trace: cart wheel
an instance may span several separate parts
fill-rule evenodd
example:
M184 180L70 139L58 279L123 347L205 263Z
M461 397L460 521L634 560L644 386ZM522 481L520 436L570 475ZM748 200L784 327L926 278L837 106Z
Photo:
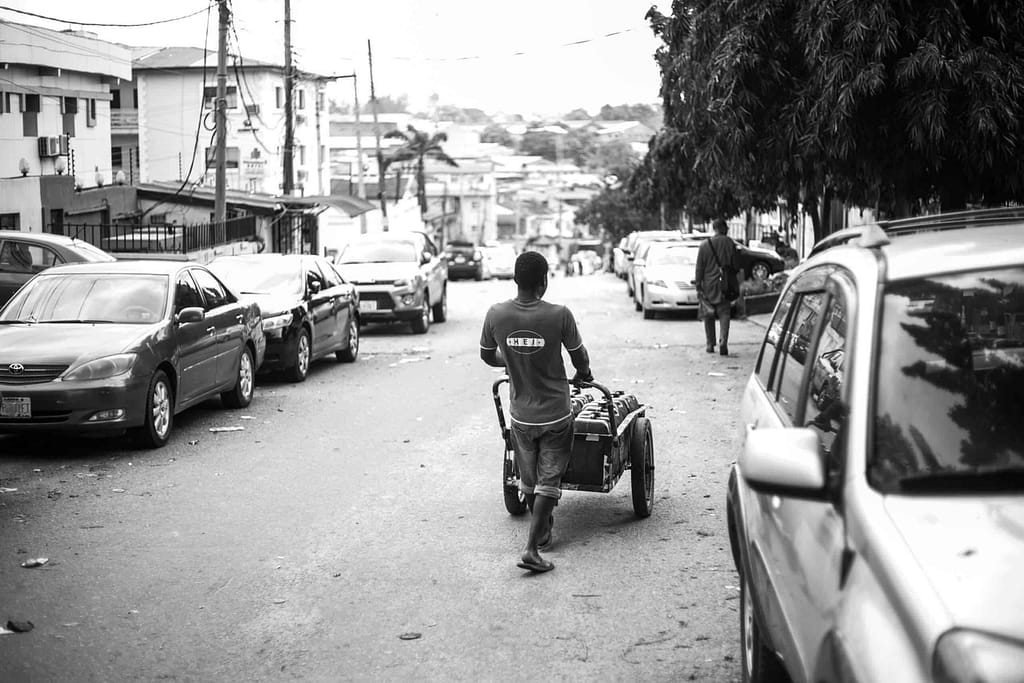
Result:
M651 515L654 502L654 452L652 432L649 419L643 417L637 417L632 432L629 451L630 459L632 500L635 514L642 519Z
M515 465L514 457L511 451L506 450L504 459L503 474L503 493L505 506L510 515L519 516L523 514L527 511L528 507L525 496L519 489L517 483L509 483L511 478L518 482L519 474Z

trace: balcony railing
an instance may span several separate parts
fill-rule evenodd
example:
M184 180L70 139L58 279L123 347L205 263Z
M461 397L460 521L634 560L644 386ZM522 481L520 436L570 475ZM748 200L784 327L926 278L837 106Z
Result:
M60 229L64 234L90 243L114 255L129 253L168 254L187 254L223 245L257 238L256 216L244 216L221 223L208 223L184 226L174 225L154 225L144 226L122 225L88 225L64 224ZM50 225L50 231L57 231L57 226Z
M111 130L114 131L138 128L138 109L111 109Z

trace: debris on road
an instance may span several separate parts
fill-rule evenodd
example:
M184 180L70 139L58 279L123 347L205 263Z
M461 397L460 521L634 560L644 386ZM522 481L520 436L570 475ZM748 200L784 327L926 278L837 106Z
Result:
M35 625L30 621L26 620L9 620L6 624L6 632L11 633L22 633L32 631Z
M718 372L707 372L708 376L715 377L724 377L725 375L724 373Z
M48 558L42 557L44 558L33 558L26 560L21 563L21 566L25 568L34 568L39 567L45 565L49 561Z
M406 632L399 635L400 640L414 640L422 638L422 634L418 632Z
M119 493L124 493L125 491L125 489L121 488L114 488L113 487L112 492Z
M9 493L16 492L19 490L16 488L4 487L0 487L0 493Z
M244 420L250 420L254 419L254 417L250 415L243 415L239 417L239 419Z
M200 444L198 440L190 440L189 442L188 440L188 445L192 446Z
M213 427L209 428L209 432L213 433L232 432L244 431L245 428L241 426L227 426L225 427Z
M284 599L275 599L274 601L273 599L273 604L278 605L285 604L287 601Z

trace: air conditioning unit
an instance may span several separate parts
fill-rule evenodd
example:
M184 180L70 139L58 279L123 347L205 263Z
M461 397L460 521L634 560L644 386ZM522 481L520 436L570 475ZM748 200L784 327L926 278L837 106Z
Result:
M57 136L38 137L38 142L39 156L42 158L59 156L61 153L61 138Z
M260 108L259 104L245 104L245 110L247 117L256 116L260 114Z

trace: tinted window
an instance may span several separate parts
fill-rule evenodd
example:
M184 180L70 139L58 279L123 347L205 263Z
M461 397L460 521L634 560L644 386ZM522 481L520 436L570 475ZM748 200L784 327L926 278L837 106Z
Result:
M806 425L817 431L825 454L832 466L829 470L838 470L838 461L834 458L833 447L836 436L845 421L846 412L844 399L847 326L847 308L845 296L838 290L830 299L825 314L825 323L820 328L810 372L806 406L803 419Z
M63 261L57 254L48 248L15 240L7 240L0 247L0 271L31 274L37 273Z
M338 259L339 264L395 262L419 262L419 257L415 244L411 241L388 240L377 242L363 242L351 243L344 248Z
M796 412L803 374L807 364L812 336L822 313L822 307L824 296L823 292L811 292L797 296L795 303L796 309L790 320L783 337L780 357L773 382L773 387L777 394L778 403L788 417L796 423L799 417Z
M795 288L790 286L782 296L769 326L765 339L757 369L757 376L766 387L770 386L771 373L776 354L788 314L795 296Z
M1006 476L1006 470L1024 470L1024 288L1024 267L979 271L891 284L884 290L877 369L873 445L869 460L869 478L874 485L886 490L918 490L1000 486L1021 490L1021 477Z
M206 309L210 310L231 302L231 298L218 280L208 271L193 267L190 271L204 297L206 304Z
M314 285L318 286L320 291L326 288L326 281L324 276L318 267L315 259L309 258L303 259L303 267L304 275L307 285L311 292Z
M184 273L179 276L176 282L175 289L175 299L174 308L175 314L180 313L184 308L195 307L204 308L204 303L200 291L190 275Z
M326 287L331 288L339 286L343 284L343 280L331 264L324 259L317 259L316 262L323 278L326 283Z
M32 281L15 296L4 311L3 320L29 320L40 323L63 321L77 322L150 323L163 318L166 304L168 280L165 276L153 275L77 274L44 275Z

